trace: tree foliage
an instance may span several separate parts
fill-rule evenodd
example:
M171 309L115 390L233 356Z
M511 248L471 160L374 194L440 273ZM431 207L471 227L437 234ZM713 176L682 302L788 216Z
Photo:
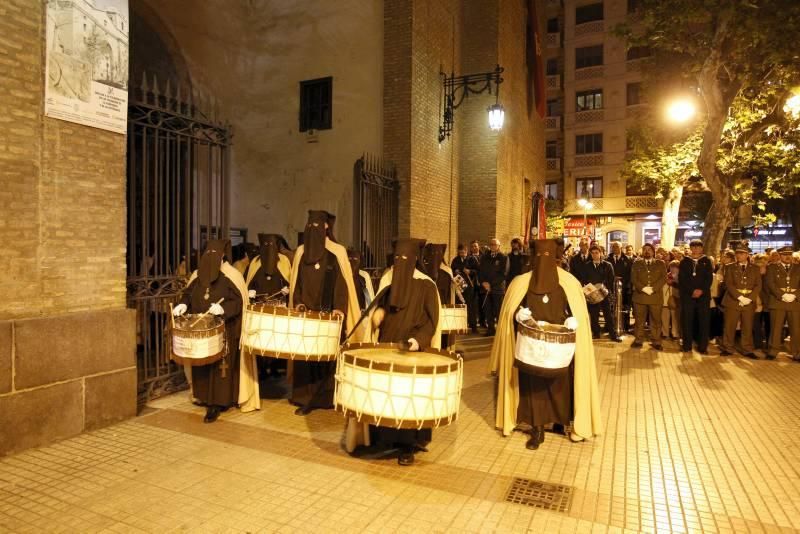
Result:
M800 57L796 43L800 37L800 1L790 0L640 0L637 15L627 24L616 29L630 46L648 46L653 52L643 69L644 88L652 110L642 118L636 138L640 144L631 154L624 169L628 176L643 183L655 182L661 191L677 185L684 185L690 176L698 176L712 196L712 204L705 221L704 238L715 249L721 245L725 230L733 220L734 210L741 202L766 207L766 199L793 194L800 185L798 117L784 111L785 104L800 83ZM700 114L693 128L678 131L658 116L666 101L679 95L694 97L699 105Z

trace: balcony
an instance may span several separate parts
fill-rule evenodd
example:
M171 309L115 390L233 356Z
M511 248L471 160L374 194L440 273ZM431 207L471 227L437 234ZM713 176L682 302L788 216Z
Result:
M599 197L594 197L590 199L592 206L591 212L604 209L604 199ZM578 199L574 199L567 201L566 206L567 210L577 212L583 212L583 207L578 203Z
M546 171L561 171L561 158L546 158Z
M593 79L598 78L602 78L604 74L604 67L601 65L597 65L599 66L586 67L575 70L575 81Z
M597 153L595 154L590 154L576 155L574 161L574 167L588 167L603 166L603 153Z
M600 211L604 211L607 213L621 214L626 213L632 214L637 213L650 213L657 211L663 207L663 201L652 196L615 196L613 197L592 198L591 201L593 205L590 214ZM566 202L566 210L575 214L582 214L583 209L578 203L578 199L571 199Z
M594 21L581 24L575 26L575 37L579 37L585 35L604 32L604 21L600 20L598 21Z
M546 48L561 48L561 36L560 32L554 32L546 34L545 43Z
M550 214L561 213L564 209L564 203L563 199L546 199L545 202L545 208L547 213Z
M545 118L545 125L546 131L559 131L561 127L561 116L549 116Z
M601 109L595 109L593 110L589 110L577 112L575 115L575 123L584 123L599 122L604 120L604 111Z
M546 90L561 90L561 76L557 74L555 75L550 75L546 76Z

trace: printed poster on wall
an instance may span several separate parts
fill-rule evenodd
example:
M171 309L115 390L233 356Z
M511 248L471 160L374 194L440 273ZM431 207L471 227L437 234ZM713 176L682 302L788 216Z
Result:
M47 77L45 89L45 112L46 116L125 134L127 127L129 16L128 0L47 0L46 45Z

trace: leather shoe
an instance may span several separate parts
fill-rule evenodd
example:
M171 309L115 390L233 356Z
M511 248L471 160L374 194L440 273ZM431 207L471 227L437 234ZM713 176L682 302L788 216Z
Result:
M404 448L398 457L398 464L402 466L408 466L413 465L415 460L414 456L414 452L413 448Z
M651 343L651 348L655 350L660 351L663 349L662 345L659 343Z
M643 345L643 343L639 341L635 341L631 344L631 348L641 348Z
M796 362L800 363L800 355L794 355L792 359L793 359L794 362Z
M729 351L725 350L721 350L720 354L722 355L720 356L732 356L732 353Z
M207 409L206 414L204 418L204 423L212 423L216 421L220 415L220 411L219 407L215 406L208 406Z
M776 359L776 355L772 354L767 354L766 357L767 360L774 360Z
M758 358L756 354L752 352L748 352L743 355L747 358L757 360Z
M294 412L295 415L301 416L305 416L309 414L312 410L312 409L307 406L299 406Z
M614 336L609 338L612 342L618 343L622 341L623 340L619 337Z
M525 447L529 450L537 450L539 447L539 442L535 436L531 436L529 440L527 441Z

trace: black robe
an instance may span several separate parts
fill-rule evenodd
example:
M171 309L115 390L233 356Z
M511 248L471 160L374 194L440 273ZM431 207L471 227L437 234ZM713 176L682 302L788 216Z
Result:
M570 365L568 371L560 374L545 373L537 372L515 359L515 364L519 372L519 402L517 414L517 423L525 423L533 427L556 423L568 425L573 417L572 389L574 360ZM542 302L543 295L535 295L529 292L521 305L530 308L534 319L561 325L569 315L566 297L563 289L559 286L558 290L548 294L549 302Z
M339 310L346 315L348 311L348 289L335 255L326 250L318 264L320 268L316 270L315 265L301 265L298 274L293 299L294 305L303 304L308 310L329 312ZM336 361L324 362L305 361L301 358L293 361L293 376L292 393L290 399L291 403L309 408L333 408L334 380ZM343 327L342 336L346 335Z
M379 343L405 343L411 338L416 339L421 350L429 348L439 320L439 305L437 297L437 289L426 279L413 279L408 286L410 297L406 308L391 310L388 305L391 286L376 298L380 299L379 306L386 310L386 315L380 326ZM373 442L385 446L425 444L432 440L432 430L399 429L369 425Z
M268 275L263 268L263 262L254 275L248 286L248 290L255 290L257 295L264 296L274 295L273 299L280 299L284 297L278 294L283 287L287 287L289 284L277 270L274 274Z
M241 329L242 299L240 291L232 281L220 273L217 279L209 286L208 299L205 298L206 292L196 278L184 291L181 302L187 306L187 313L194 314L206 313L212 303L218 302L220 298L225 298L220 304L224 310L225 332L228 353L224 359L209 365L192 367L192 387L194 397L204 404L225 407L235 406L238 402L239 380L239 338ZM223 364L227 367L223 378Z

